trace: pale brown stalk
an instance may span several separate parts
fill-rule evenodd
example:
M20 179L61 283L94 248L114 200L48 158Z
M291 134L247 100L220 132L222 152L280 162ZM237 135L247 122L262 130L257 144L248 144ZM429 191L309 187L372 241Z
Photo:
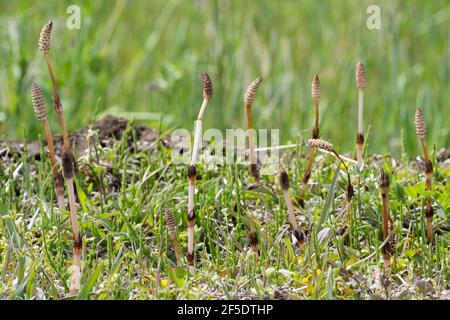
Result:
M49 54L51 34L53 25L51 21L42 28L39 41L39 47L44 57L49 73L51 80L53 91L52 102L53 100L53 105L57 114L58 121L60 126L62 130L63 141L66 152L71 152L71 147L69 137L64 118L64 116L57 85L51 62L50 63Z
M249 147L250 174L254 177L256 186L260 185L260 177L258 167L257 154L255 150L255 145L252 114L252 106L254 101L256 97L257 90L260 85L262 81L261 77L258 77L250 84L245 93L244 97L244 101L246 109L247 121L247 132Z
M76 295L80 287L81 277L81 264L82 244L82 240L77 218L77 214L76 201L74 187L74 161L73 157L71 153L64 152L62 160L64 177L66 181L69 199L70 217L71 224L73 233L73 258L74 256L73 273L70 289L70 295Z
M311 89L311 95L314 105L314 109L315 117L314 126L312 130L312 139L319 139L319 113L320 91L320 81L317 73L312 80ZM303 181L303 186L302 191L300 197L300 202L303 207L304 205L304 200L305 192L311 173L312 165L314 160L315 154L315 149L311 147L309 155L304 173L302 183Z
M195 272L194 253L194 241L195 233L194 235L195 217L195 191L196 169L195 165L197 157L198 151L201 147L202 131L202 121L204 112L208 103L212 97L213 91L212 83L209 75L204 71L201 76L203 91L203 101L197 118L193 149L190 166L188 168L188 248L186 257L190 272L193 276Z
M357 146L357 156L358 166L360 170L363 165L363 147L364 143L363 122L364 95L366 83L366 79L365 75L364 64L359 60L356 65L355 77L356 83L358 90L358 129L356 142Z
M425 186L427 191L432 191L432 182L433 166L430 158L427 144L426 139L427 129L423 113L421 109L417 107L415 115L415 121L416 133L420 141L424 156L425 168ZM433 229L432 222L433 214L432 201L431 197L426 197L425 201L426 205L425 212L426 223L427 237L427 242L432 244L433 236Z
M60 211L65 210L64 189L64 184L62 176L59 172L59 166L56 159L52 134L49 126L47 113L47 109L45 101L43 96L42 91L38 84L32 82L32 101L34 110L37 118L41 121L43 125L49 152L49 156L52 164L52 168L54 179L54 184L58 207Z

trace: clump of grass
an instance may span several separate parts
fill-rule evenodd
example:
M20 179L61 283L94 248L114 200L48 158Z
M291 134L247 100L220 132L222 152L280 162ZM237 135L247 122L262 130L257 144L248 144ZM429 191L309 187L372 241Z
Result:
M191 162L188 168L188 240L187 261L191 274L194 274L194 236L195 214L195 205L194 198L195 194L196 164L197 154L201 144L203 115L208 103L212 97L213 91L212 83L209 75L204 71L201 76L203 91L203 101L197 118L193 149L192 153Z
M388 271L390 268L390 258L392 257L395 245L393 232L394 226L393 221L390 215L389 208L389 196L390 182L388 174L381 168L379 183L382 197L383 219L383 229L382 238L383 242L387 241L386 242L382 249L384 264L385 271Z
M49 126L48 119L47 108L43 94L41 89L38 84L33 82L31 86L32 103L37 119L42 122L44 129L48 148L49 152L49 156L52 164L52 168L54 179L55 190L59 211L65 210L64 189L64 185L63 178L59 171L59 166L56 159L52 134Z
M358 166L360 170L363 165L363 147L364 143L363 122L364 95L364 93L366 82L364 64L359 60L356 65L355 77L356 81L356 85L358 89L358 129L356 142L357 146L357 156Z
M39 48L43 55L47 65L51 80L53 91L53 103L61 129L63 138L64 150L62 162L63 172L67 187L69 200L69 205L73 235L73 245L74 267L70 288L70 294L76 295L80 287L81 275L81 263L82 241L77 219L77 214L76 201L74 187L74 170L75 160L73 155L68 133L64 118L63 111L54 74L49 56L51 33L53 25L52 22L48 22L41 30L39 41Z
M421 109L417 107L415 115L415 123L416 133L420 141L423 152L425 165L425 185L427 191L432 191L432 181L433 167L432 162L430 158L427 144L426 139L427 129L423 113ZM426 203L425 215L426 219L427 240L428 244L432 242L433 234L433 229L432 222L433 214L432 201L431 197L426 197L425 201Z
M317 73L313 78L311 86L311 96L314 103L314 107L315 117L314 126L312 130L312 139L319 139L319 113L320 91L320 81ZM303 207L304 205L304 200L305 190L311 174L311 170L315 155L315 149L311 147L308 159L302 180L303 184L303 188L300 197L300 202Z
M289 193L289 189L290 185L289 182L289 178L286 171L281 171L279 178L280 186L282 190L286 204L287 208L288 216L288 220L301 249L304 247L305 239L305 235L303 231L299 227L295 216L292 202Z
M169 208L165 208L164 211L164 215L166 222L168 230L169 236L171 240L174 252L175 252L176 260L176 264L177 266L181 265L181 256L179 244L177 238L177 229L175 220L172 212Z
M255 145L253 127L252 106L255 99L257 91L262 81L262 77L258 77L249 85L244 95L244 101L246 109L247 119L247 132L249 147L249 151L250 173L255 180L255 184L252 188L259 186L260 182L260 176L258 168L258 164L257 155L255 149Z

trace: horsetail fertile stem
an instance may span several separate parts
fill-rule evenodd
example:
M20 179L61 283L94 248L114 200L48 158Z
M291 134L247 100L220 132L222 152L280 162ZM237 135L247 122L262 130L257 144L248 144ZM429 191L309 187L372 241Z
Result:
M363 118L364 96L364 91L366 83L364 64L359 60L356 65L356 69L355 73L356 83L358 90L358 129L356 142L357 146L357 156L358 166L360 170L363 165L363 147L364 143L363 124Z
M40 34L39 43L39 48L43 55L50 75L53 90L53 94L52 98L54 107L57 114L59 124L62 130L63 141L66 152L69 152L71 149L69 137L66 126L64 118L63 111L54 74L50 60L48 55L50 48L51 33L53 25L51 21L43 26Z
M337 158L338 158L343 165L347 175L347 181L346 202L347 221L349 221L350 217L352 199L354 195L354 191L353 187L351 183L351 178L348 169L348 167L339 154L335 149L334 151L332 144L324 140L320 139L307 139L307 145L312 148L321 149L333 154Z
M72 154L64 151L62 163L63 167L64 178L66 181L68 192L69 199L70 217L73 234L73 253L74 263L73 276L71 281L70 290L70 295L76 295L78 291L80 286L81 274L81 264L82 242L79 226L78 227L77 213L73 179L74 177L74 160Z
M389 202L388 198L389 194L390 182L388 174L381 168L379 183L382 197L383 217L383 242L387 240L389 236L392 237L393 235L393 222L390 215L389 210ZM385 270L388 270L390 266L390 259L393 253L394 246L392 240L394 239L389 239L382 248L384 263Z
M301 249L303 248L305 240L304 234L300 230L295 216L292 202L289 195L289 179L287 173L284 171L282 171L279 178L280 184L285 200L287 207L288 216L288 220L294 233L294 235L299 243Z
M49 54L51 34L53 24L49 21L41 30L39 41L39 47L44 56L51 79L53 90L53 103L62 132L64 147L63 162L63 171L67 186L69 198L69 205L71 217L71 221L74 237L73 243L74 265L74 272L70 288L70 292L72 295L76 294L79 288L81 277L81 259L82 241L77 220L77 214L74 189L74 159L64 118L63 111L59 96L56 82L48 54Z
M253 126L252 115L252 106L255 99L257 90L260 85L262 80L261 77L258 77L249 85L245 93L244 98L244 102L246 107L247 121L247 128L248 126L247 132L249 147L250 174L254 177L256 185L259 185L260 180L259 171L257 165L257 155L255 151L255 146Z
M319 139L319 112L320 90L320 81L317 73L312 80L311 89L311 96L314 104L315 114L315 119L314 126L312 130L312 139ZM305 190L311 174L312 162L313 164L315 153L315 149L311 147L307 163L304 173L303 178L303 188L301 193L300 200L303 207L304 201Z
M175 220L171 210L169 208L165 208L164 211L164 215L166 222L168 230L169 236L171 240L175 254L176 258L176 264L178 267L181 263L181 258L180 249L177 238L177 229Z
M433 167L432 163L430 159L429 153L426 141L426 137L427 129L423 113L421 109L417 107L415 115L415 122L416 132L421 144L424 156L425 166L425 185L427 191L432 191L432 179ZM426 207L425 214L426 220L427 238L427 242L432 243L433 233L432 221L433 215L432 200L430 196L425 199L426 203Z
M188 171L188 241L187 260L191 274L194 274L194 236L195 214L195 204L194 200L195 190L196 168L195 164L197 158L197 154L200 147L202 134L202 121L204 112L208 103L212 97L213 89L211 79L207 73L203 72L201 75L203 90L203 100L196 123L196 127L191 162Z
M64 189L64 184L62 175L59 172L59 166L56 159L53 140L50 128L49 128L46 104L40 86L36 83L33 82L31 86L32 102L33 106L37 119L41 121L43 125L46 137L47 144L49 152L49 156L52 164L52 169L54 178L55 190L59 210L65 210Z

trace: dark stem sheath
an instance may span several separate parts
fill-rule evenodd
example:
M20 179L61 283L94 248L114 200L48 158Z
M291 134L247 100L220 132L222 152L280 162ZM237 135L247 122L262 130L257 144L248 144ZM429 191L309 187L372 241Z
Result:
M255 229L254 231L254 226L252 220L250 223L250 245L252 250L256 255L257 259L259 256L259 248L258 239Z

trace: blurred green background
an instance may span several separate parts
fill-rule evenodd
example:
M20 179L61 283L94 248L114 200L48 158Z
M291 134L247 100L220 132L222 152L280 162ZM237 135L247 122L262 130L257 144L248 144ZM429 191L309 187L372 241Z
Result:
M450 35L450 4L448 0L416 1L288 1L175 0L129 1L0 1L0 135L9 138L36 138L42 131L31 110L30 84L33 79L41 84L50 103L51 86L45 64L37 46L40 29L49 19L54 22L50 55L56 74L69 129L73 131L105 113L125 114L146 125L157 125L162 115L164 127L183 127L192 129L202 99L199 73L204 70L210 73L214 86L214 97L205 114L204 127L229 128L245 127L244 109L241 97L250 81L260 74L264 81L254 107L255 126L261 128L280 128L282 142L296 142L302 137L309 137L313 121L313 110L310 95L310 82L315 72L320 75L322 92L320 121L321 135L335 144L340 151L353 151L356 134L357 94L354 78L354 65L359 58L366 63L367 84L364 120L366 129L370 125L369 152L400 154L402 137L407 151L412 157L419 151L413 120L416 106L423 107L429 128L429 141L439 147L450 147L448 123L450 111L449 91ZM369 30L365 24L369 15L366 10L373 3L381 8L382 30ZM81 8L81 29L72 31L66 27L67 7L74 4ZM57 133L58 128L55 121L53 127Z

